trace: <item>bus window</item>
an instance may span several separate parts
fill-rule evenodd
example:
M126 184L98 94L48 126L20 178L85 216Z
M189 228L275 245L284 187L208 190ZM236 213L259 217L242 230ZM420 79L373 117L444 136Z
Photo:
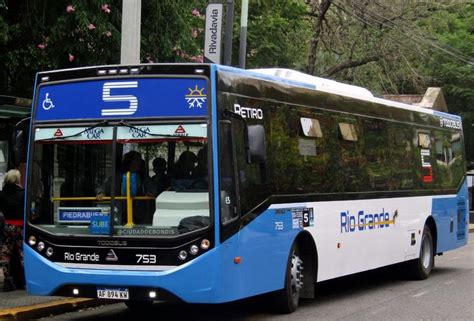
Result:
M207 126L203 124L169 124L163 125L117 126L116 155L113 157L113 127L76 128L72 127L36 129L34 163L41 181L39 185L32 183L32 195L36 195L31 201L31 220L50 232L83 235L97 234L131 236L172 236L207 227L210 222L207 161ZM175 153L178 160L171 169L166 163L169 151ZM156 172L152 173L154 162L166 167L159 170L155 165ZM192 159L182 155L195 155ZM190 162L183 163L184 158Z
M339 138L337 141L338 145L338 164L336 180L338 186L345 191L353 191L358 189L362 186L366 186L367 182L366 157L363 148L364 147L363 140L358 138L362 137L362 131L356 119L351 122L337 122L337 116L335 116Z
M357 132L355 128L354 124L348 123L339 123L339 128L340 134L343 140L350 141L357 141L358 139Z
M425 133L418 133L418 145L419 147L427 149L431 148L431 142L430 135Z
M303 132L304 136L311 137L316 137L320 138L324 136L323 135L320 124L318 119L304 118L300 118L301 125Z
M388 135L386 123L380 120L370 119L370 120L363 120L365 149L364 153L367 161L367 170L369 185L371 189L376 189L380 190L390 188L390 184L392 173L392 161L389 156L388 145Z
M415 183L414 177L415 177L414 165L420 157L414 154L413 137L413 129L403 124L389 123L388 126L388 130L389 142L387 147L388 151L388 156L392 169L392 189L396 190L403 189L410 189L414 187Z

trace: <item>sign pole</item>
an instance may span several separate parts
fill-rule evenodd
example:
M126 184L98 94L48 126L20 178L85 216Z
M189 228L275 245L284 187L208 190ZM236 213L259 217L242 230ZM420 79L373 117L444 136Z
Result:
M232 64L232 49L233 29L234 7L234 1L232 0L227 0L226 13L225 36L224 60L224 64L227 65L231 66Z
M246 46L247 32L248 10L248 0L242 0L241 19L240 37L239 58L239 67L241 68L245 68L246 62Z
M122 12L121 57L120 64L136 64L140 63L140 46L141 34L140 30L141 26L141 0L124 0L122 3Z

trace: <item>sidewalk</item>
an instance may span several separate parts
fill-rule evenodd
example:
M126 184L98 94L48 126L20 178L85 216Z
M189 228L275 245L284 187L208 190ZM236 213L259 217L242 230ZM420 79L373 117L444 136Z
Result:
M0 269L0 321L7 320L26 320L39 318L54 314L59 314L78 310L82 308L96 306L109 303L92 299L76 298L70 298L46 296L35 296L27 295L25 290L18 290L10 292L1 292L3 285L3 274ZM469 224L469 232L474 234L474 224Z
M93 299L77 298L69 298L49 296L37 296L27 295L26 290L19 290L8 292L2 292L4 277L0 268L0 321L7 320L27 320L39 318L54 314L65 313L71 311L75 311L82 308L100 305L105 303Z

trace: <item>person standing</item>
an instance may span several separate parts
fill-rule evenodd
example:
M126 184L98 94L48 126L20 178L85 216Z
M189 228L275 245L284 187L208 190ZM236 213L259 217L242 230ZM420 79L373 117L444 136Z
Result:
M4 184L3 189L0 193L0 209L5 217L4 236L3 243L1 249L1 253L6 263L3 267L4 281L4 292L15 290L16 288L13 278L13 272L17 275L23 275L23 262L22 239L24 214L23 216L25 192L23 188L20 184L20 172L15 169L7 172L4 178ZM18 253L17 257L21 260L21 271L16 271L11 271L12 261L12 256Z

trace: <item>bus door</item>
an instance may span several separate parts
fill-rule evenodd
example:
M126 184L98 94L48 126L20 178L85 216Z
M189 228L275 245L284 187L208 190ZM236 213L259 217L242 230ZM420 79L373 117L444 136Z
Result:
M221 120L219 123L219 163L220 171L219 175L220 179L219 197L220 201L220 206L221 242L223 242L238 231L239 226L238 222L240 204L238 196L237 173L235 146L233 136L232 122L229 120Z
M246 220L246 216L251 213L255 207L267 198L270 190L267 185L265 162L266 162L266 152L265 133L263 125L258 124L254 125L250 125L238 116L234 114L230 120L224 120L219 123L219 144L220 152L219 161L220 165L221 221L222 224L221 241L225 240L238 231L242 220Z

